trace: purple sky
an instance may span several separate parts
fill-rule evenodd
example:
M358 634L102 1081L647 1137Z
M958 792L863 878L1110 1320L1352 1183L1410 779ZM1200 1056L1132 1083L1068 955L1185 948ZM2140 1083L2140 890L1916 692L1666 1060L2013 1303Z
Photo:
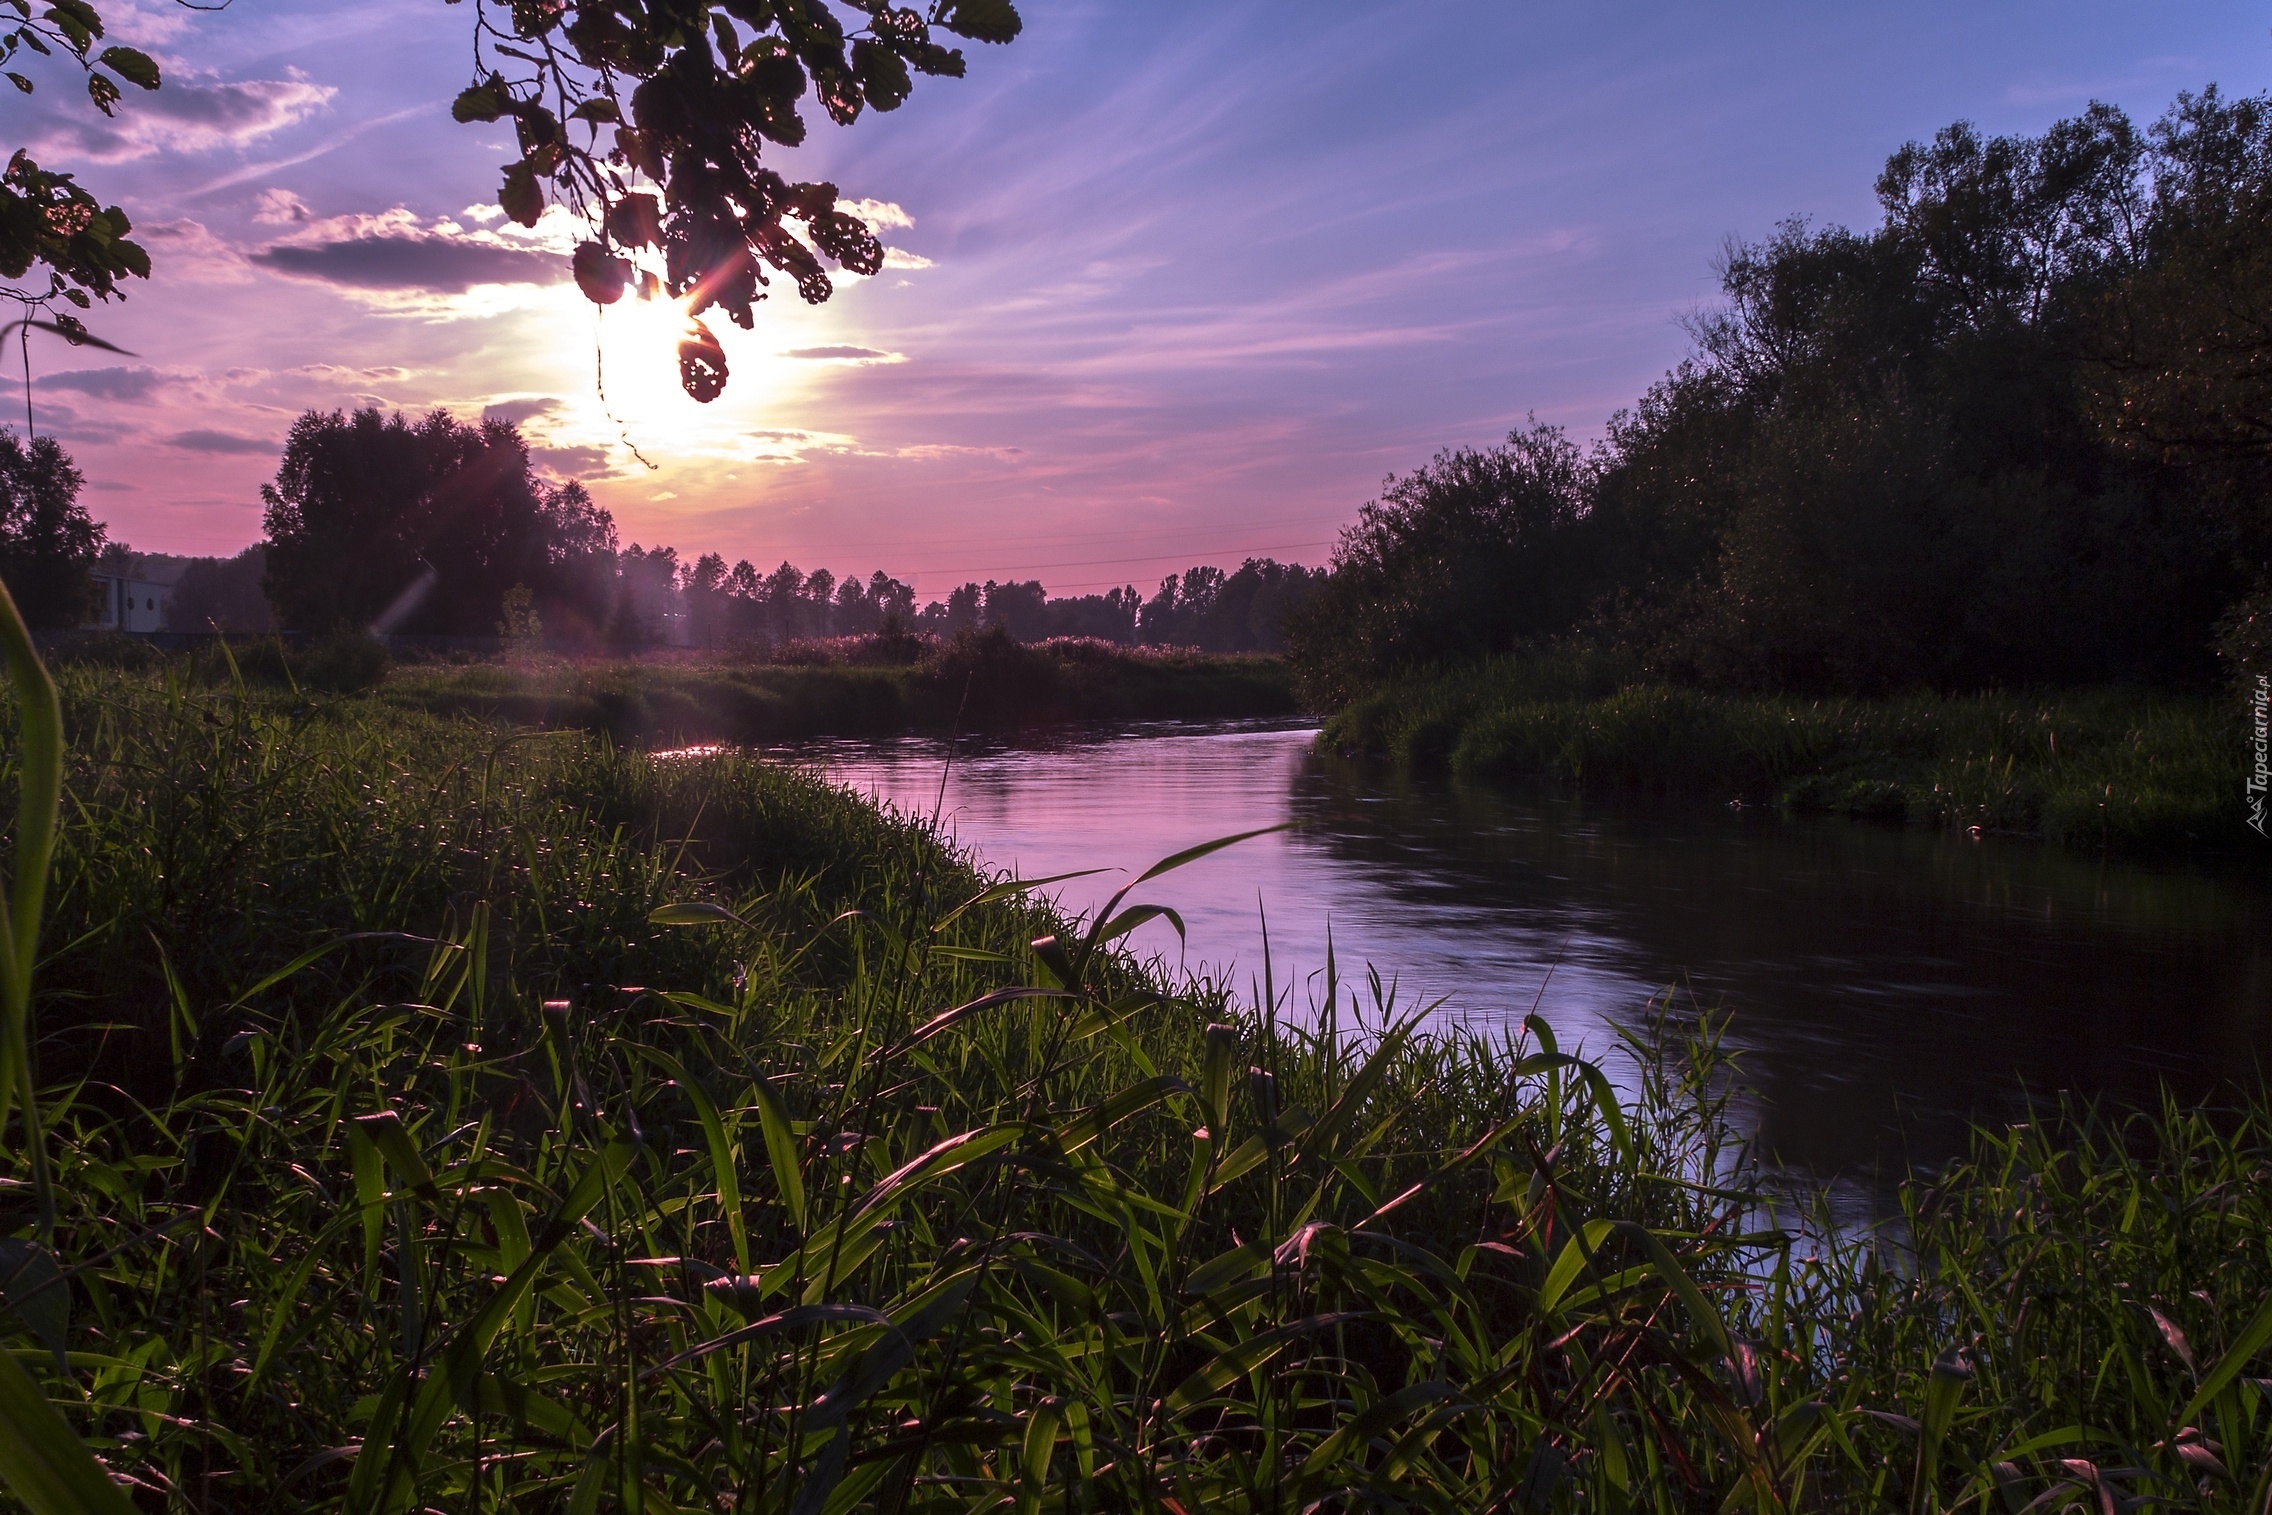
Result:
M547 470L586 479L632 540L842 572L887 569L933 598L964 578L1037 577L1066 594L1258 554L1315 563L1381 479L1453 444L1491 442L1531 411L1588 437L1685 351L1679 316L1711 298L1718 250L1794 214L1860 225L1875 220L1870 184L1888 151L1962 116L1991 131L2034 131L2098 97L2150 121L2182 87L2256 93L2272 82L2272 15L2259 3L1715 5L1023 0L1027 34L1006 49L971 44L968 80L925 80L907 107L815 136L782 167L869 200L893 258L816 310L777 292L749 334L715 321L735 370L725 397L703 408L677 392L667 316L619 305L602 326L564 278L565 225L522 235L493 208L507 128L452 125L447 102L469 78L468 11L432 1L244 0L211 15L142 0L105 11L166 63L168 85L105 123L55 69L28 101L8 90L8 138L126 205L157 262L156 277L90 323L138 356L100 362L51 342L33 350L37 425L66 438L115 537L148 550L230 552L260 536L259 489L297 412L373 403L519 418ZM594 392L595 338L606 355L609 407ZM20 376L0 394L21 425Z

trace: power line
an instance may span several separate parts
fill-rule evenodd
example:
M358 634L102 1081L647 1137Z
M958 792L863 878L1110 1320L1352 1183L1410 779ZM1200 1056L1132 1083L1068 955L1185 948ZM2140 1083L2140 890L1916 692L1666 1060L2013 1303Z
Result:
M1025 536L997 539L977 539L957 538L945 541L864 541L851 548L789 547L786 551L840 555L845 552L887 553L905 551L918 552L940 548L967 550L991 547L1025 548L1096 543L1152 536L1167 536L1189 528L1179 526L1165 526L1128 531L1087 533L1054 538ZM1279 525L1311 525L1315 520L1314 515L1280 520L1240 522L1243 527L1269 527Z
M1189 552L1237 552L1248 555L1261 554L1330 545L1330 541L1313 541L1265 547L1225 549L1189 549L1184 553L1166 551L1121 558L1096 560L1062 560L1057 562L1016 565L991 564L946 568L924 568L910 571L920 574L991 573L1022 572L1069 566L1112 566L1120 564L1169 560L1184 556Z

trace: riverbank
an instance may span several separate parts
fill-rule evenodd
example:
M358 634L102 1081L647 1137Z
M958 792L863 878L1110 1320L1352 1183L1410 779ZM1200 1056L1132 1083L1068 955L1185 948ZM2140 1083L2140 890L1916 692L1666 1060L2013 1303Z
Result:
M169 668L208 686L243 679L258 687L368 696L406 712L602 734L621 744L651 746L717 743L753 746L817 736L869 736L909 732L1016 731L1072 722L1264 718L1294 714L1298 707L1284 660L1270 655L1204 653L1182 648L1130 647L1091 638L1057 638L1024 645L993 629L946 638L922 634L856 636L720 651L662 650L619 656L443 653L409 644L396 656L372 639L349 635L285 645L276 638L207 639L170 652L137 640L95 635L63 639L48 652L60 665L105 667L150 674Z
M1709 1034L1637 1041L1629 1104L1532 1028L1518 1045L1390 1028L1343 984L1317 1033L1200 985L1160 982L1110 950L1130 914L1085 929L988 882L936 838L792 770L734 753L658 758L589 739L415 713L379 694L328 700L82 668L65 673L69 806L39 1007L61 1275L37 1272L35 1175L12 1140L1 1198L19 1256L9 1340L114 1471L149 1497L346 1510L526 1507L824 1511L1006 1507L1149 1511L1397 1504L1456 1509L1932 1507L2049 1495L2253 1511L2266 1496L2272 1216L2263 1115L2180 1112L2121 1129L2081 1112L1997 1139L1903 1201L1924 1266L1887 1271L1875 1246L1775 1231L1722 1104L1730 1070ZM1175 903L1172 866L1125 902Z
M397 708L600 733L626 743L721 742L754 745L814 736L875 735L908 731L1013 730L1073 721L1231 718L1288 714L1296 708L1285 664L1275 657L1122 647L1083 638L1020 645L1003 637L969 637L893 648L867 637L792 648L793 661L684 653L588 662L538 660L399 664L388 671L377 696Z
M1674 793L1931 827L2033 834L2059 844L2132 853L2241 849L2259 840L2245 831L2245 737L2238 708L2210 697L2123 690L1859 700L1716 694L1677 688L1634 687L1607 694L1568 695L1532 682L1536 672L1515 659L1422 674L1360 697L1328 720L1319 739L1330 748L1380 757L1414 771L1447 771L1463 778L1543 781L1592 789Z

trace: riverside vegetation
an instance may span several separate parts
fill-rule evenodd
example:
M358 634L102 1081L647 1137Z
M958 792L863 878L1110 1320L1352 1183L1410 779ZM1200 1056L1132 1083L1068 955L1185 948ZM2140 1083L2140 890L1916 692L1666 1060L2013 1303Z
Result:
M210 686L241 678L265 689L367 694L385 706L426 715L455 715L603 734L621 743L718 742L757 744L820 735L1021 728L1067 721L1210 719L1287 715L1297 709L1286 664L1272 656L1119 645L1094 638L1058 637L1028 645L998 626L945 636L904 631L790 641L776 646L609 657L566 657L508 644L503 655L390 656L380 642L354 631L289 646L277 638L233 638L201 649L174 664L179 675ZM169 667L167 656L132 639L84 635L57 639L56 650L67 661L149 671Z
M1345 749L1381 754L1408 768L1446 770L1460 777L1536 780L1587 787L1687 794L1920 825L2040 834L2052 842L2134 853L2237 846L2246 746L2237 704L2209 696L2113 690L1860 699L1728 694L1652 685L1575 693L1537 660L1510 657L1422 676L1361 696L1327 722L1320 740Z
M513 659L467 664L407 664L388 672L378 698L402 708L603 732L621 741L667 738L759 743L816 735L866 735L908 730L1014 728L1077 720L1207 719L1291 714L1297 709L1285 663L1276 657L1123 646L1092 638L1056 638L1025 645L999 626L949 637L886 634L793 642L758 656L683 655L588 661Z
M1527 426L1496 447L1455 449L1388 483L1338 543L1331 577L1289 615L1284 635L1300 692L1342 744L1462 772L1691 790L1930 823L2019 829L2086 846L2259 846L2245 831L2246 691L2272 669L2272 395L2266 388L2272 257L2272 96L2230 98L2209 87L2144 127L2100 104L2033 137L1988 137L1962 121L1892 154L1875 184L1883 221L1861 231L1790 220L1762 240L1731 245L1718 270L1723 300L1690 320L1695 349L1584 451L1553 427Z
M1172 921L1173 857L1088 921L1061 920L1028 884L988 879L927 827L745 754L669 757L386 704L88 665L63 669L59 714L19 633L5 777L24 799L14 842L5 1156L0 1476L34 1510L1036 1511L2263 1509L2272 1483L2272 1139L2262 1101L2114 1121L2078 1107L1979 1141L1972 1159L1902 1190L1899 1232L1882 1240L1796 1225L1740 1152L1715 1033L1637 1014L1614 1087L1535 1019L1504 1039L1426 1030L1380 979L1326 980L1308 1005L1274 987L1175 982L1121 950L1137 924ZM33 1020L30 934L55 796L64 798Z

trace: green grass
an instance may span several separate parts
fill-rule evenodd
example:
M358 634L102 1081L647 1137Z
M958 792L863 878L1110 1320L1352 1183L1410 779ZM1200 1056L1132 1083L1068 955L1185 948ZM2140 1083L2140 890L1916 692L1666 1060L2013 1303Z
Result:
M388 672L380 697L401 708L603 732L622 742L721 741L756 744L817 735L860 735L901 731L1022 727L1077 720L1198 719L1286 714L1295 710L1289 675L1279 658L1117 647L1093 640L1063 639L1024 647L1001 638L969 637L906 652L906 662L865 661L881 652L870 638L790 649L794 663L688 653L585 663L494 661L476 664L405 664Z
M2265 1112L2176 1112L2120 1127L2083 1113L1982 1142L1976 1161L1905 1192L1909 1247L1780 1227L1724 1113L1731 1072L1708 1027L1637 1032L1622 1105L1538 1023L1510 1042L1421 1034L1377 979L1331 983L1323 1006L1243 1005L1208 984L1169 984L1112 950L1146 900L1173 905L1171 867L1094 922L1071 922L982 876L922 828L747 755L658 760L578 733L533 736L372 698L312 699L81 667L63 674L67 808L37 1008L57 1215L41 1224L20 1137L0 1170L7 1345L143 1509L403 1511L1360 1511L2116 1508L2259 1511L2272 1492L2272 1189Z
M1649 686L1575 694L1537 685L1513 662L1433 672L1361 698L1327 722L1322 742L1468 778L1540 780L1595 789L1683 793L1936 827L2032 833L2063 844L2132 852L2243 847L2244 735L2238 703L2209 697L2121 690L1860 700L1731 695Z

